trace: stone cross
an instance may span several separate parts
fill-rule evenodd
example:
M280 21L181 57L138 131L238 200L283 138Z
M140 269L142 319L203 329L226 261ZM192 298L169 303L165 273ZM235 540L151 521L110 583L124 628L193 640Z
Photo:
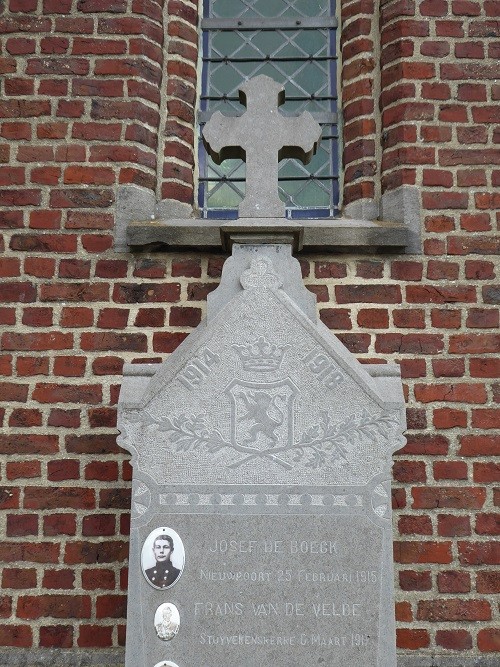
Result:
M321 134L321 128L308 111L296 117L284 117L277 108L285 102L284 87L268 77L260 75L244 83L239 90L240 101L247 109L241 117L228 117L216 111L204 128L203 137L205 146L216 165L227 159L240 158L246 162L246 195L239 207L239 218L285 217L285 205L280 199L278 193L278 164L280 160L291 157L299 159L306 165L317 150Z

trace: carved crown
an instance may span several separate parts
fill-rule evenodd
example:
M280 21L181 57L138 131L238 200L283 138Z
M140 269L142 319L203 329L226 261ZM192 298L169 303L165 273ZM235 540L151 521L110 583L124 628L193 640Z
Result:
M280 346L270 343L261 335L254 343L243 345L233 345L241 360L244 370L263 371L277 370L281 365L285 350L289 347L288 345Z

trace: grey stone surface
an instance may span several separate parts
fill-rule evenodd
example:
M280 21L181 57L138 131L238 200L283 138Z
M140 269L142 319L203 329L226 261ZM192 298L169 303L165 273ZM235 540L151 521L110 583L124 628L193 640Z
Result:
M67 650L59 649L0 649L0 666L5 667L124 667L124 649L106 650L99 650L71 649Z
M380 210L378 202L372 198L365 198L350 203L345 206L343 210L344 217L365 220L369 220L373 221L379 219Z
M208 304L208 318L159 368L126 366L119 404L120 444L132 454L133 476L126 667L149 667L163 661L199 667L281 667L322 664L332 667L396 667L394 628L390 475L393 451L403 446L404 410L401 382L395 366L363 368L323 324L315 321L306 289L300 286L298 264L286 248L235 246L220 287ZM157 609L166 602L179 609L179 633L166 641L157 636L154 618ZM172 548L165 563L159 562L155 542L158 534L170 535ZM144 573L152 571L167 581L163 591L153 587Z
M155 207L155 219L188 219L194 217L193 209L191 205L171 199L164 199L157 203Z
M414 186L404 185L387 192L382 196L381 205L381 217L385 220L390 220L403 223L408 231L408 239L406 245L406 252L409 254L422 254L422 220L421 197L420 189Z
M401 251L405 247L408 237L408 230L404 224L342 218L328 219L310 219L297 221L269 218L249 221L203 220L156 220L149 222L136 222L129 224L127 231L127 243L133 247L141 247L156 243L174 249L193 247L208 249L231 249L233 241L245 235L248 243L267 242L273 244L279 241L278 236L290 231L292 238L288 242L293 245L295 251L314 252L338 252L351 251L358 252Z
M114 249L119 252L128 252L127 229L131 222L138 221L152 220L155 216L155 207L156 201L154 192L146 188L134 184L118 186L116 196L115 222L114 239Z
M36 649L30 650L13 648L0 650L0 666L5 667L125 667L124 649L87 651L80 649L63 650L59 649ZM397 660L398 667L498 667L498 656L487 656L422 656L413 655L398 655Z
M241 117L227 117L216 111L204 128L203 135L206 148L213 160L218 164L226 159L239 158L246 162L246 194L239 207L239 217L283 217L285 213L285 205L280 199L278 193L278 161L288 157L296 158L307 164L316 150L321 136L321 128L308 111L297 117L284 117L277 108L285 102L284 87L267 76L260 75L244 83L239 90L240 101L247 109Z
M300 266L298 262L292 258L291 245L271 245L263 246L246 244L234 246L233 255L224 262L221 284L216 290L208 295L208 323L222 310L230 300L242 293L244 289L241 283L241 273L247 269L253 258L257 257L269 259L278 274L286 275L287 279L281 287L284 291L309 319L316 323L317 318L316 309L316 297L308 290L304 288Z

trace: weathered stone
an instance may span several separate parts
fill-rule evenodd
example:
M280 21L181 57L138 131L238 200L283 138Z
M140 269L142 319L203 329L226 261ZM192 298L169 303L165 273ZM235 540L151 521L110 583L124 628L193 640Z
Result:
M321 128L308 111L297 117L284 117L277 108L285 102L284 87L267 76L260 75L244 83L239 89L240 103L247 107L245 113L238 117L228 117L216 111L204 128L203 135L205 146L213 160L218 164L227 159L240 158L246 162L246 194L239 207L239 217L283 217L285 213L285 205L280 199L278 193L278 164L280 160L288 157L300 159L304 164L308 163L317 149L321 135Z
M132 453L133 485L126 667L147 667L166 664L265 667L323 664L335 667L396 667L394 628L390 474L392 452L401 446L404 408L397 366L361 366L324 325L316 321L295 260L279 246L234 246L233 259L224 268L220 292L211 294L207 319L161 366L126 366L119 408L120 445ZM174 609L159 629L158 610L167 603L179 611L177 627L172 627Z

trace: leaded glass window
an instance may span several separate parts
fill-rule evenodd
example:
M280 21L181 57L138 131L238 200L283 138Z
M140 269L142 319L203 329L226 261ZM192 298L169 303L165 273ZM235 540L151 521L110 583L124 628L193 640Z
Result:
M244 110L238 99L238 88L246 80L263 73L285 86L286 102L280 109L284 114L298 114L307 109L323 127L320 149L307 166L291 158L280 163L279 177L280 197L286 203L288 217L332 216L338 212L338 150L336 60L336 22L332 0L204 0L202 89L200 109L200 125L204 124L213 112L218 110L227 115L241 114ZM244 197L245 165L241 160L226 160L220 165L213 164L200 143L200 173L199 206L206 217L236 217L238 205Z

